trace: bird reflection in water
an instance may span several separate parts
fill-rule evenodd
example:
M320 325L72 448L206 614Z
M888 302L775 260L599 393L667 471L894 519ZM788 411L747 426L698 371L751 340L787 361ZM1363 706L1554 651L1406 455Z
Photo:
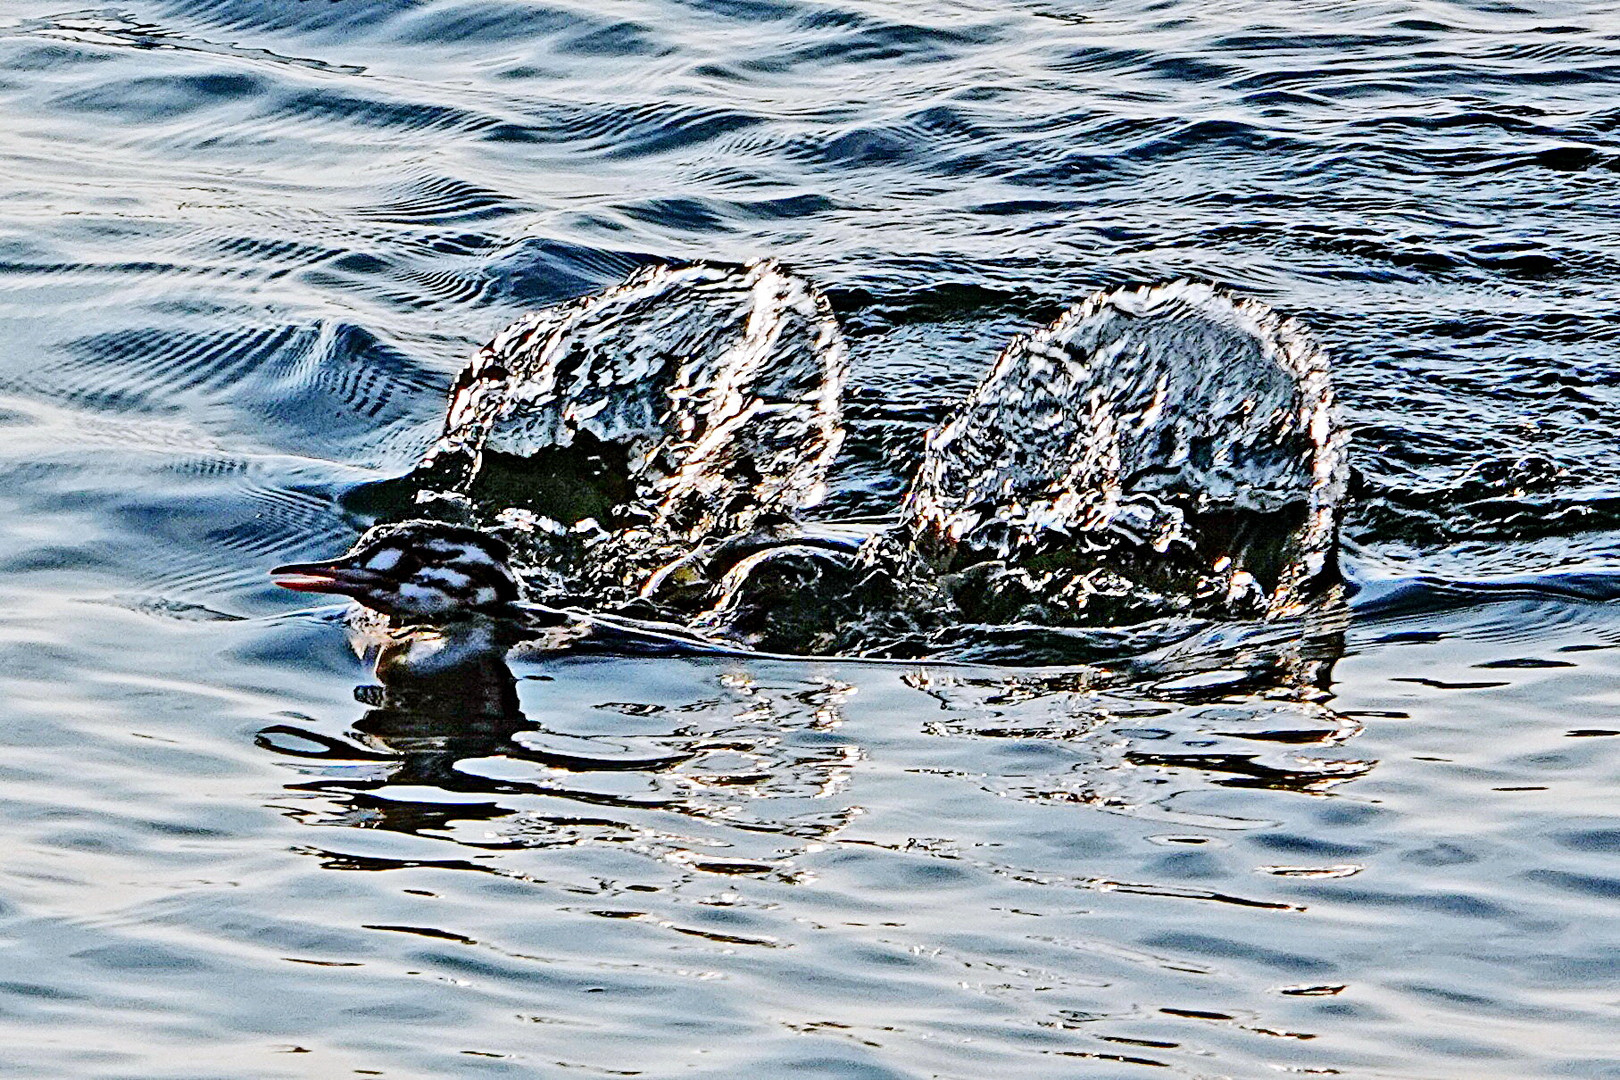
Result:
M830 839L860 811L842 795L862 753L851 741L825 737L841 724L842 685L810 682L787 691L758 687L744 671L702 672L697 691L685 706L602 702L597 705L640 733L607 736L563 734L526 716L518 701L519 680L504 660L494 660L426 674L399 665L380 664L378 683L357 688L356 697L370 707L342 738L288 722L262 729L259 745L300 761L309 775L288 788L303 795L340 799L337 805L303 801L296 814L308 824L354 826L453 839L471 849L504 849L604 842L696 872L796 878L791 860L809 844ZM497 836L457 829L461 823L506 820Z
M565 779L502 779L468 766L491 758L524 764L526 773L541 778L573 773L664 770L686 759L683 753L643 756L593 755L589 741L557 735L525 715L520 703L517 678L500 652L486 653L454 666L424 671L388 662L386 646L377 666L377 683L355 687L355 698L369 709L351 725L350 738L338 738L301 726L278 724L264 728L257 737L260 746L316 764L317 778L292 785L293 791L345 793L362 820L347 812L327 824L361 824L410 833L446 828L457 821L503 818L516 812L500 798L521 795L566 795L569 799L614 801L613 796L577 791ZM573 753L544 743L577 742L585 745ZM366 795L384 789L391 793L387 798ZM490 796L489 801L465 797Z

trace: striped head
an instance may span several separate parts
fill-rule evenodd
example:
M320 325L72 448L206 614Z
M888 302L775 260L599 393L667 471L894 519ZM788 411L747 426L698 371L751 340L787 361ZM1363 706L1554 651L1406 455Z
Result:
M507 564L509 550L503 542L479 530L432 521L418 520L374 527L362 536L346 554L329 561L284 565L270 571L280 586L297 591L346 595L369 608L406 623L443 623L480 615L495 615L520 598L520 586Z

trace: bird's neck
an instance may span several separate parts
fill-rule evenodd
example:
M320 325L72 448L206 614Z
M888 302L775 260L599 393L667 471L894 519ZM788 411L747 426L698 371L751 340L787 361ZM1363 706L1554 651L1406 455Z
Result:
M438 627L406 627L393 630L376 657L376 677L381 686L381 700L367 702L375 707L370 719L396 733L447 723L460 727L470 724L523 721L514 675L505 660L509 634L498 619L476 618Z
M480 614L438 626L404 626L391 629L388 641L379 652L376 665L379 678L386 681L390 675L405 677L424 677L474 669L492 662L504 664L504 656L511 643L511 633L500 620Z

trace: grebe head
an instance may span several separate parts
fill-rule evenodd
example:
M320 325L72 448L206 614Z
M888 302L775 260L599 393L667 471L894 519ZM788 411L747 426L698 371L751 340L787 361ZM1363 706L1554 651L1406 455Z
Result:
M343 594L369 608L406 623L441 623L500 614L521 595L518 581L507 565L509 550L503 542L476 529L423 519L375 527L362 536L346 554L328 561L283 565L270 571L277 584L296 591Z

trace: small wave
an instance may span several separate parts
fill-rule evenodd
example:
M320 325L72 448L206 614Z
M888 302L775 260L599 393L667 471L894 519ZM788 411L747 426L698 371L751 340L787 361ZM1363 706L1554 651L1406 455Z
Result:
M210 53L253 61L265 61L345 74L360 74L365 70L358 66L331 64L312 58L282 55L271 51L214 42L154 23L142 22L130 15L107 11L87 11L23 23L20 29L25 32L69 42L92 49L107 47L123 47L144 50L171 50Z
M500 124L500 117L482 113L471 108L389 96L381 86L368 86L369 95L356 88L325 87L288 92L278 96L273 107L264 118L265 122L307 128L329 122L337 122L380 131L423 134L428 132L477 133Z
M101 602L160 618L182 622L209 623L243 621L243 617L214 609L204 605L161 597L141 594L116 594Z
M317 39L342 35L360 35L384 26L417 7L417 0L380 0L365 4L296 4L291 6L272 0L161 0L161 8L170 11L175 22L239 33L286 32Z
M378 204L359 210L362 219L417 226L430 225L437 226L487 220L521 212L526 209L519 201L498 191L451 177L427 175L383 194Z

